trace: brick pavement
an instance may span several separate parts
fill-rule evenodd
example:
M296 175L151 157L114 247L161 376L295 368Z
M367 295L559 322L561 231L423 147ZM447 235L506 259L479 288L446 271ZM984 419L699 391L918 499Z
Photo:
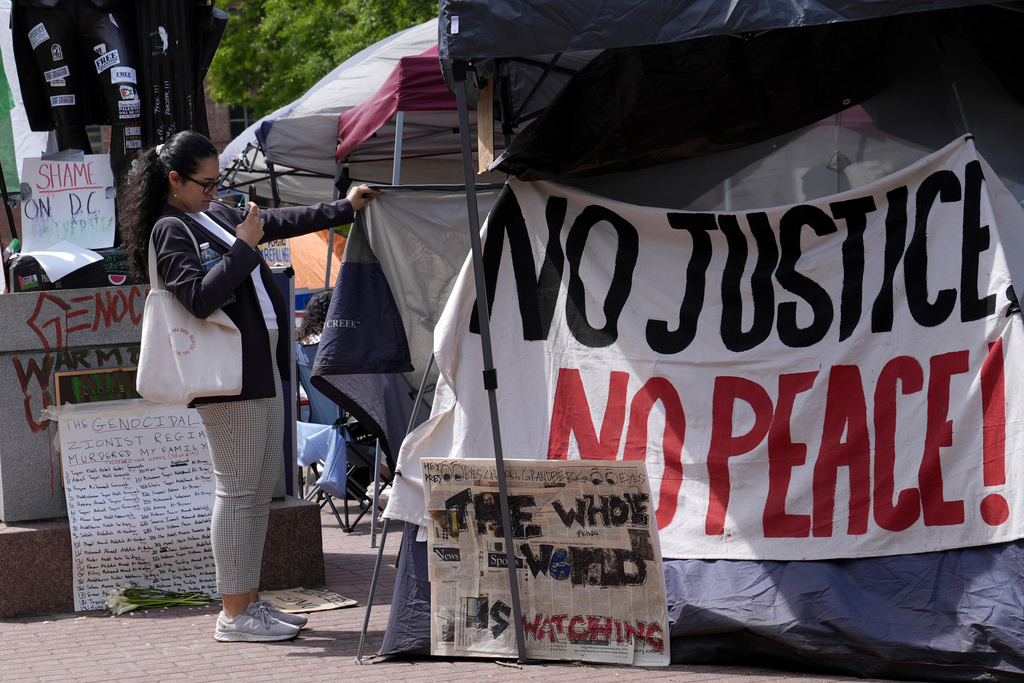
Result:
M635 668L622 666L551 663L516 666L483 659L373 657L381 644L396 574L394 565L401 532L393 532L388 539L367 633L363 664L355 662L377 550L370 547L370 524L365 518L351 535L341 531L330 513L322 515L325 573L329 589L359 602L355 607L311 613L309 625L295 641L280 643L219 643L212 638L219 604L200 608L179 607L156 610L142 610L115 617L95 612L0 620L0 681L72 681L78 683L117 681L225 681L243 679L249 683L290 679L300 681L400 681L404 683L438 683L442 681L479 681L544 680L553 683L586 680L590 683L633 680L732 683L754 683L787 679L803 683L864 680L747 667L674 665L664 668Z

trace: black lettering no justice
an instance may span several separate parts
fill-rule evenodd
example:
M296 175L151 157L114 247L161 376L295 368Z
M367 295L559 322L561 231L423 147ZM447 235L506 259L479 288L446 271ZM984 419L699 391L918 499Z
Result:
M694 340L704 304L708 270L714 252L710 232L720 231L728 248L721 284L721 338L726 348L737 353L759 346L775 330L781 343L794 349L820 343L833 329L838 315L838 342L849 338L862 318L865 299L870 299L870 331L877 334L893 330L895 279L902 266L908 310L916 323L926 328L942 324L958 307L961 323L981 319L994 314L997 295L979 293L980 255L990 248L990 228L980 220L984 177L979 161L971 161L963 168L963 179L951 170L939 170L924 179L912 194L907 185L892 189L885 196L885 236L881 282L864 283L867 216L879 209L871 195L828 204L829 211L808 204L788 208L775 227L763 211L741 216L710 213L667 213L669 227L687 235L692 242L679 309L664 320L647 320L645 334L650 349L663 355L681 352ZM525 220L513 191L506 187L491 213L483 256L489 308L492 312L501 258L507 236L525 341L547 339L566 264L569 270L564 313L568 328L580 343L590 348L603 348L617 341L620 316L627 305L639 255L639 233L633 225L607 207L588 205L567 230L564 253L560 241L567 213L567 199L555 196L548 198L545 213L548 233L545 253L538 273ZM928 240L930 211L936 203L963 203L960 256L960 287L931 292L928 283ZM598 223L608 223L617 235L617 250L610 283L602 305L604 326L594 328L587 315L581 266L588 237ZM845 225L842 247L843 285L836 303L823 286L798 270L805 229L822 238L836 233ZM756 252L748 299L741 292L749 254L747 232L753 237ZM798 305L811 308L810 322L802 326L797 320ZM777 286L798 300L776 301ZM475 308L469 329L480 331ZM915 209L912 226L908 220L910 201ZM752 315L744 316L744 306L752 306ZM744 319L750 320L749 329L743 329Z

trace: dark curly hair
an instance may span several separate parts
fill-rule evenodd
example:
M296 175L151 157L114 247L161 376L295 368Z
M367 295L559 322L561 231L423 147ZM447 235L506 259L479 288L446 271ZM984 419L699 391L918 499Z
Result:
M118 193L118 228L122 245L126 252L130 276L140 282L148 282L148 244L153 227L166 201L169 188L169 172L176 171L185 175L193 175L205 159L218 156L217 149L207 137L194 131L188 130L174 134L160 145L146 150L139 156L121 182Z
M308 340L322 333L332 298L332 290L319 290L308 300L300 327L296 333L296 338L299 343L310 343Z

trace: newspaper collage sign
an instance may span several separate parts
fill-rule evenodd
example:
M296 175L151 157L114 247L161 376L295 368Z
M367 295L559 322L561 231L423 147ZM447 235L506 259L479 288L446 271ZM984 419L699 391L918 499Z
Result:
M660 552L645 467L639 462L592 463L578 462L504 461L526 651L529 658L633 664L642 666L669 665L667 605ZM431 642L433 654L460 656L515 656L517 648L495 465L479 460L430 460L422 460L429 521L428 551L432 609Z
M509 181L485 223L483 256L505 457L646 462L664 557L791 560L881 556L976 546L1024 538L1024 426L1022 322L1017 298L1024 268L1024 211L966 137L887 177L843 193L799 204L742 212L688 212L620 203L554 183ZM435 331L435 353L440 374L432 415L404 442L388 516L425 524L418 459L489 457L493 452L488 403L483 396L481 349L471 262L467 263Z

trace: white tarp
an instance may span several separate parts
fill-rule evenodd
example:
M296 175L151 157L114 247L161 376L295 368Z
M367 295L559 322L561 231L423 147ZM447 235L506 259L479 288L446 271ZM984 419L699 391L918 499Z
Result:
M555 184L510 182L489 218L484 232L502 243L486 241L484 258L494 292L491 321L504 452L506 458L644 459L648 467L665 557L798 560L889 555L981 545L1024 537L1024 510L1014 482L1022 474L1019 385L1022 325L1010 284L1021 279L1023 211L967 139L960 139L900 172L842 194L761 211L691 213L614 202ZM419 459L425 457L494 457L478 336L469 330L475 304L472 272L466 264L434 336L440 376L432 417L404 442L388 517L424 522Z

